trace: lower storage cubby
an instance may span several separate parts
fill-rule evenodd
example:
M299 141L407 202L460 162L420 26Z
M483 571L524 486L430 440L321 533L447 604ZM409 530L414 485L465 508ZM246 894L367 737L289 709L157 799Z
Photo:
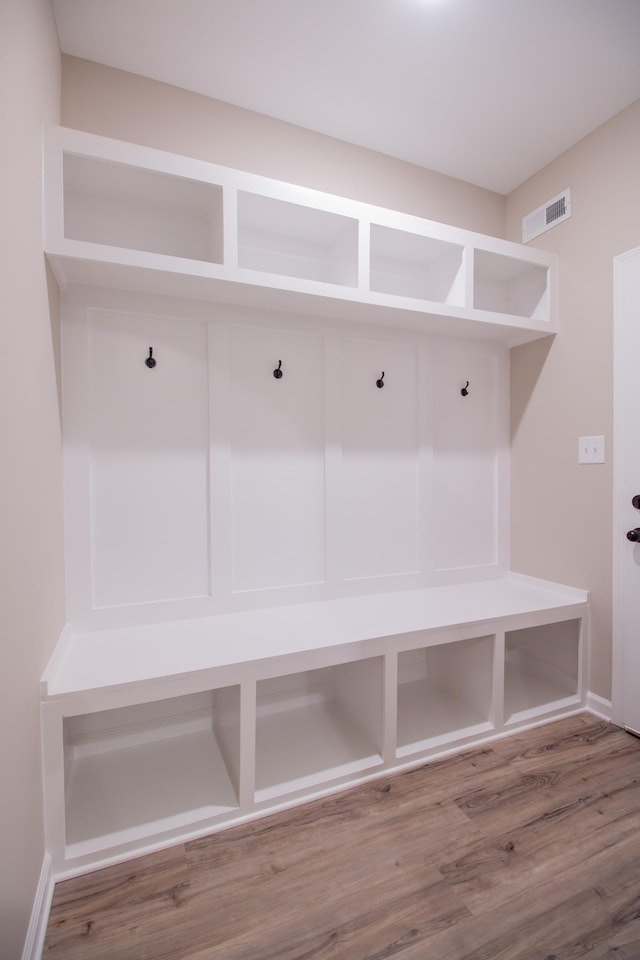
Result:
M382 689L383 677L382 658L375 658L313 670L278 678L261 680L257 684L256 763L256 802L262 802L278 796L319 785L372 768L382 763Z
M493 685L494 636L486 636L400 652L398 659L397 727L397 757L401 757L460 738L491 731L493 727L491 712Z
M580 620L570 620L551 624L525 628L508 632L505 636L505 670L504 715L505 723L514 723L580 701Z
M587 593L514 575L502 580L354 598L232 615L68 635L43 678L42 725L46 838L55 874L66 876L145 852L150 846L182 841L268 813L492 739L523 726L574 713L585 706L589 613ZM146 675L140 673L145 657L150 660Z
M240 743L240 690L238 686L205 693L66 718L64 722L66 801L66 843L68 856L82 856L97 850L227 814L237 808Z

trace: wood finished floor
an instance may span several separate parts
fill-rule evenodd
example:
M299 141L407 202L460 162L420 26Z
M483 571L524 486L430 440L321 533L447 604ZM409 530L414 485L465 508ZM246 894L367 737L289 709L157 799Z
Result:
M56 885L43 955L46 960L309 960L607 960L640 960L640 740L586 713L549 725L257 821Z

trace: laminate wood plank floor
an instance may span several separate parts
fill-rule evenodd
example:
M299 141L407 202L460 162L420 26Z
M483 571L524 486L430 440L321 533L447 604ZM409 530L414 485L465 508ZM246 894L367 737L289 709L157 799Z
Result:
M590 714L581 714L354 788L339 794L56 885L43 954L49 960L396 960L640 960L640 740Z

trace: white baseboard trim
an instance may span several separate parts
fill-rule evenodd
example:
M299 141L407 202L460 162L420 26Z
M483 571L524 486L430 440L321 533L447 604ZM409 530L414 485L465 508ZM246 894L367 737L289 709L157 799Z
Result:
M45 853L23 950L22 955L22 960L41 960L41 958L55 883L52 871L52 860L49 853Z
M612 704L610 700L607 700L589 691L586 698L586 708L592 713L611 722L612 716Z

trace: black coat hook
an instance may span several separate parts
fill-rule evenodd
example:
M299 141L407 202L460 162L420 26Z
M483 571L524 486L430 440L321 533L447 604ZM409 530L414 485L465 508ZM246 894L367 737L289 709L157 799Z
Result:
M469 388L469 381L467 380L465 385L460 391L461 396L466 397L469 393L468 386Z
M156 361L153 357L153 348L149 346L149 354L145 361L146 366L150 369L153 369L156 365Z
M384 386L384 378L385 374L382 370L381 377L377 380L376 381L376 386L381 390Z
M283 376L283 372L281 368L282 366L282 362L283 361L279 360L277 368L273 370L273 377L277 379L281 379Z

